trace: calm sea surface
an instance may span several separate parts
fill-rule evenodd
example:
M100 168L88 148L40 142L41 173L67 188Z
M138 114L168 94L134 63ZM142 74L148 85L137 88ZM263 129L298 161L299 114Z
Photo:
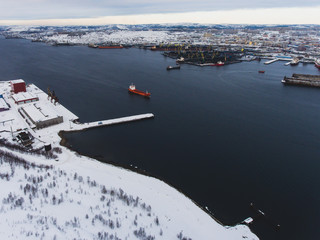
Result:
M102 50L79 46L73 47L54 47L25 40L8 40L0 38L0 80L8 80L22 78L28 83L33 83L45 91L49 87L56 92L62 104L77 115L82 122L94 121L145 113L155 113L155 119L102 128L67 135L67 139L72 148L84 154L94 156L103 162L111 162L129 167L134 166L164 180L179 189L202 206L207 206L215 217L226 223L233 224L255 214L248 205L252 202L269 216L269 221L261 220L254 223L252 230L262 239L317 239L320 234L320 93L320 89L300 87L282 86L281 79L294 73L320 74L313 65L284 66L284 62L277 62L267 66L260 62L241 63L220 67L198 67L184 64L180 70L166 71L166 66L174 64L174 60L163 57L161 53L137 49L124 49ZM138 89L151 91L151 100L128 94L127 88L133 82ZM280 231L275 231L269 222L282 225ZM259 74L257 70L266 70L265 74Z

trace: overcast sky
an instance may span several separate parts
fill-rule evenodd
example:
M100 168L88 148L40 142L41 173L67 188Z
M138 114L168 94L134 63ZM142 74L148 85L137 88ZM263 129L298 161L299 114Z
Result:
M0 0L0 24L87 24L100 24L117 23L121 24L156 23L194 22L207 23L243 23L256 24L269 23L274 24L289 23L295 24L299 23L320 24L320 0L230 0L226 1L222 0L135 0Z

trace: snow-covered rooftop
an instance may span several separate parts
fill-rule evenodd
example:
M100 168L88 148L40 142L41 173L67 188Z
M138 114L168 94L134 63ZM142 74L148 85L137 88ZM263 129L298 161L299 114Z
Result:
M1 96L0 98L0 109L9 109L9 108L5 101Z
M35 104L30 104L26 106L21 107L28 115L33 121L34 122L39 122L44 121L58 117L58 115L56 111L54 109L47 106L43 104L33 103Z
M37 98L33 93L29 92L20 92L16 94L12 94L12 97L14 101L18 103L19 102L21 102Z
M14 80L11 80L12 85L13 84L20 83L24 83L26 82L22 79L18 79Z

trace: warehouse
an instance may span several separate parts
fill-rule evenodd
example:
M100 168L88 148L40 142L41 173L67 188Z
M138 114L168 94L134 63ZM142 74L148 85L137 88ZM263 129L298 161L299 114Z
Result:
M4 101L3 95L0 94L0 112L4 111L9 110L9 107L5 100Z
M21 104L27 103L34 102L39 100L39 98L30 92L20 92L16 94L14 94L13 93L12 98L16 104L20 105Z
M17 93L22 92L26 92L26 85L24 81L25 80L19 79L15 80L12 80L11 83L11 91L16 94Z
M39 103L33 103L35 104L30 104L26 106L20 108L21 112L30 120L33 126L32 127L39 129L51 126L57 124L62 123L63 121L63 117L58 115L54 110L47 105L43 105Z

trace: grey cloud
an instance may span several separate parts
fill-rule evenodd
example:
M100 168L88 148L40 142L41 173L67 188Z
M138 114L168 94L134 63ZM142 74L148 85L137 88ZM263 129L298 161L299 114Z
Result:
M226 1L220 0L201 0L197 1L193 0L163 0L159 1L141 0L93 0L15 0L11 1L1 0L0 16L0 20L28 19L42 19L65 18L79 18L122 15L146 14L153 13L175 13L197 11L208 11L223 10L263 8L286 7L307 7L320 5L319 0L307 0L303 1L287 0L280 1L274 0L258 0L254 1L250 0L230 0Z

